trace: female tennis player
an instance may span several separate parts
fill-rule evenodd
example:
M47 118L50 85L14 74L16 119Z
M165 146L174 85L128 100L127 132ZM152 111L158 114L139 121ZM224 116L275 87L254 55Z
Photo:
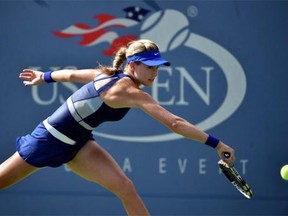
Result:
M65 103L61 106L50 116L39 124L32 133L24 136L18 137L16 142L17 150L13 155L0 165L0 189L7 188L36 171L42 167L56 167L66 164L76 174L90 181L97 183L111 191L121 200L128 215L150 215L148 211L138 194L131 180L127 177L108 152L103 149L92 137L92 130L100 124L107 121L118 121L124 117L130 108L138 108L168 127L172 131L190 139L198 141L214 148L222 159L229 163L234 162L235 158L233 149L216 138L203 132L187 121L171 113L158 104L149 94L140 89L139 85L151 86L158 73L158 67L162 65L169 66L169 62L161 57L158 46L150 40L139 40L130 43L125 47L120 48L115 56L112 67L100 66L96 69L72 70L64 70L45 72L26 69L19 75L25 86L29 86L52 82L78 82L86 84L70 96ZM229 152L232 156L228 159L223 157L224 152Z

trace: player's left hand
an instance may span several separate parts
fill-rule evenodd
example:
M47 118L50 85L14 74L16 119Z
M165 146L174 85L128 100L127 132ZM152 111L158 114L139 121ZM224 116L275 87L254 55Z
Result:
M228 164L233 164L235 161L235 153L234 149L220 141L221 142L217 145L216 149L220 158L225 162ZM230 157L227 157L227 154L225 158L225 153L230 155Z

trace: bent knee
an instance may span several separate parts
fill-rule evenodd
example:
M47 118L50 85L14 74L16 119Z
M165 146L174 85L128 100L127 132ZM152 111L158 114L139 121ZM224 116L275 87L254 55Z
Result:
M137 195L136 189L133 182L128 178L126 178L121 181L121 182L118 186L118 191L117 189L116 195L122 199L128 198L131 197L135 197L133 196Z

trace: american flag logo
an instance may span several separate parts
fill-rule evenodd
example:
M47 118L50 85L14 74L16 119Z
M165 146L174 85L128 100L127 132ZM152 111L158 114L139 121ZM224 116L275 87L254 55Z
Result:
M72 25L62 30L53 32L55 36L62 38L69 38L78 36L82 36L82 40L78 43L82 46L92 46L97 45L104 42L108 42L111 46L107 49L102 51L104 55L109 56L114 55L116 50L121 46L126 46L128 42L138 39L137 35L132 34L120 35L117 31L118 28L127 28L135 26L141 23L144 18L150 11L140 7L134 6L133 6L122 9L126 13L126 17L116 17L109 14L98 14L94 17L99 23L94 27L90 27L89 25L82 23Z

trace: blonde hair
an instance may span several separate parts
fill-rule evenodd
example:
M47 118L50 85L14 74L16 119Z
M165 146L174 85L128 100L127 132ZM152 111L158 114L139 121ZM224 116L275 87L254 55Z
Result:
M108 74L113 74L113 73L122 69L122 66L126 60L128 56L134 55L139 53L144 52L155 50L159 51L159 47L153 42L149 40L145 39L140 39L140 40L128 42L127 47L126 46L120 47L118 51L117 51L113 61L112 67L108 67L100 65L99 68L103 73Z

